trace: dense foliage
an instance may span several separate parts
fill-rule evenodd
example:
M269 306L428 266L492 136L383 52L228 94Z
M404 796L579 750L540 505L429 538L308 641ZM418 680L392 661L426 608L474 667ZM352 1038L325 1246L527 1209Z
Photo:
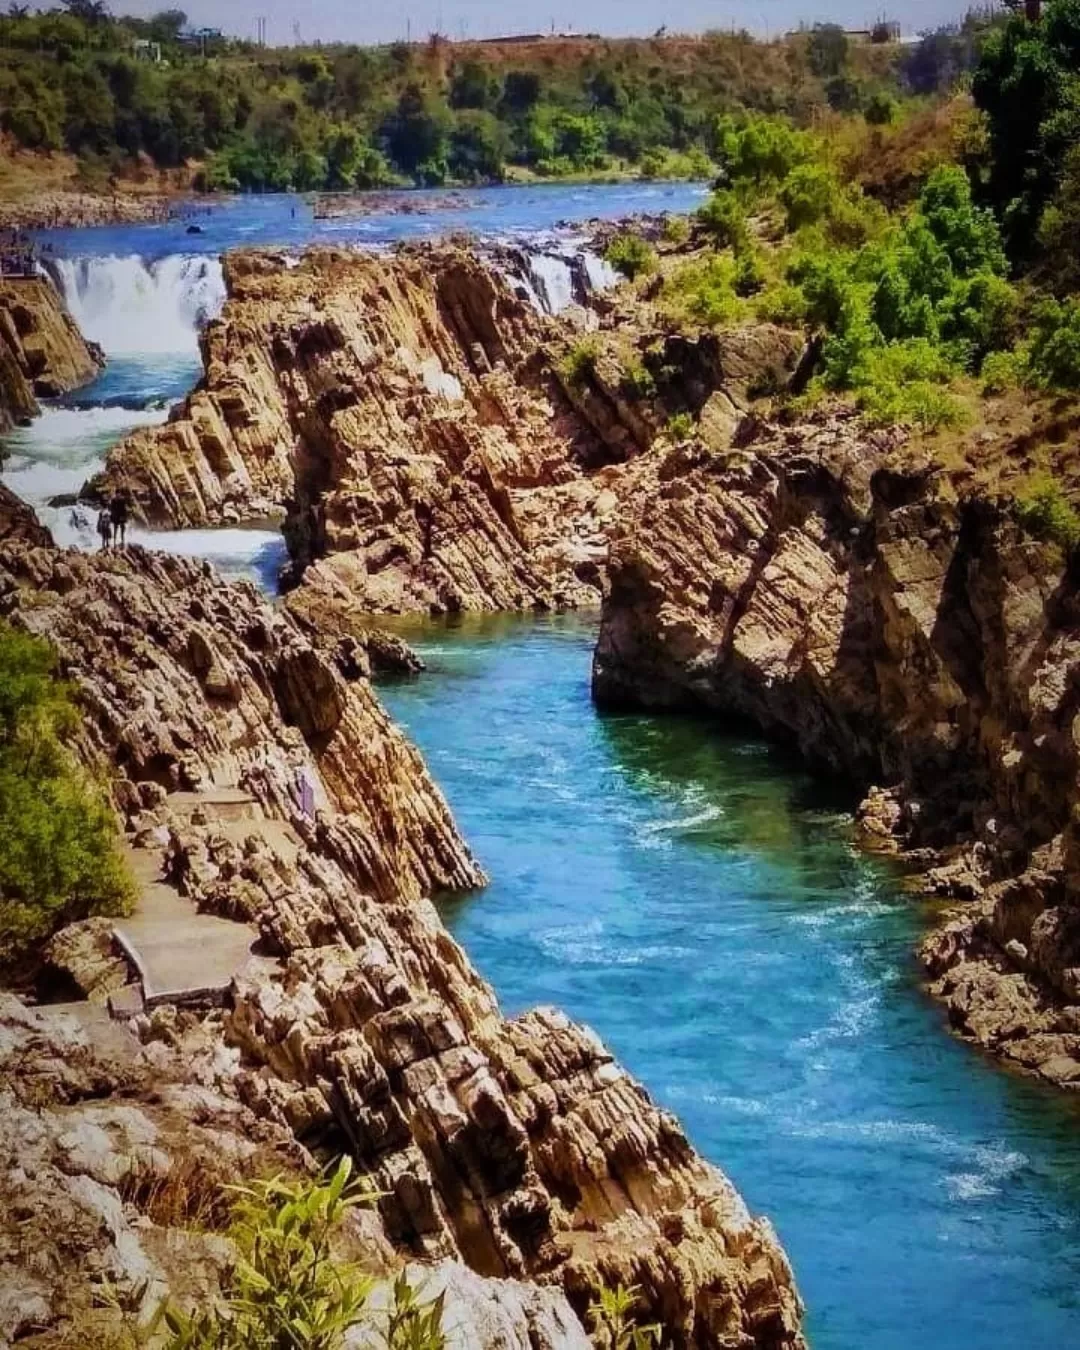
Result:
M115 821L100 792L77 767L64 747L78 723L69 688L55 677L56 656L47 643L0 625L0 965L9 967L63 924L101 913L123 913L131 898L130 884L119 857Z
M973 93L988 122L990 156L987 189L1002 218L1009 250L1017 259L1030 260L1040 236L1039 225L1045 221L1045 240L1060 249L1075 273L1080 252L1076 228L1080 221L1080 159L1076 150L1080 142L1080 0L1050 0L1039 22L1032 23L1019 12L989 37L973 81ZM1054 214L1045 220L1050 203Z
M763 43L739 33L618 41L553 39L532 44L452 44L440 39L415 45L273 49L188 33L183 12L168 10L149 20L113 19L98 0L67 0L65 8L34 15L15 7L0 19L0 127L19 145L34 150L63 149L114 172L142 154L164 169L198 160L206 187L254 189L368 187L390 182L498 181L510 171L554 176L633 170L647 177L709 175L717 113L745 107L806 122L831 107L877 107L895 84L900 48L887 43L852 46L838 27L826 25L781 42Z
M275 1179L240 1188L229 1233L237 1253L223 1299L190 1315L170 1307L162 1311L169 1334L166 1350L341 1350L360 1326L377 1332L388 1350L445 1350L442 1296L424 1303L402 1273L393 1285L389 1306L377 1313L370 1304L376 1281L337 1254L333 1244L348 1211L375 1198L353 1179L350 1159L345 1158L320 1182Z

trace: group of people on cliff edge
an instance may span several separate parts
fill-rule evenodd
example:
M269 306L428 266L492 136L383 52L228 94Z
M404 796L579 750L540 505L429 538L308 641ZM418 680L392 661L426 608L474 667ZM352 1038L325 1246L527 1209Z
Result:
M131 507L130 493L122 488L117 490L100 511L97 520L97 531L101 540L102 551L114 546L122 547L126 545L126 533Z

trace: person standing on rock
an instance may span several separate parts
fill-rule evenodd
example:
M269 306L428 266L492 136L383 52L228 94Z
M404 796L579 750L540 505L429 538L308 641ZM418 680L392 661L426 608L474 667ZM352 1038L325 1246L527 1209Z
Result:
M112 541L112 519L110 511L107 507L103 507L98 514L96 527L101 540L101 547L104 552L109 549Z
M126 546L126 531L130 510L130 498L126 489L122 488L116 491L112 497L109 506L109 512L113 533L113 541L121 547Z

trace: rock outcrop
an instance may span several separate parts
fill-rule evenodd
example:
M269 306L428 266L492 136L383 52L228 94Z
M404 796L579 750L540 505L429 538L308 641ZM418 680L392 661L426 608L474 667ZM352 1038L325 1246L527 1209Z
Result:
M727 1179L695 1154L681 1129L613 1060L596 1037L551 1009L504 1019L492 994L439 922L432 895L479 884L481 875L418 756L384 714L358 663L339 662L248 587L229 586L202 564L133 550L87 556L19 544L0 547L0 611L9 621L52 638L87 708L81 753L113 774L113 794L134 846L160 861L160 880L192 906L251 926L260 935L261 965L236 976L223 1009L184 1013L166 1003L143 1012L114 993L107 995L151 1059L175 1045L200 1066L188 1105L201 1121L229 1112L252 1140L291 1141L308 1159L349 1151L382 1194L376 1245L397 1259L463 1263L479 1276L560 1286L580 1314L598 1278L640 1286L646 1313L664 1321L674 1346L800 1348L799 1302L785 1258L766 1220L752 1218ZM218 803L243 799L242 816ZM70 944L54 958L71 969Z
M340 608L344 618L380 612L549 609L598 603L607 530L622 470L653 443L662 422L627 382L616 330L604 336L612 350L580 380L558 375L559 359L597 316L555 324L520 296L509 278L471 249L452 244L407 248L387 257L313 250L296 260L260 251L230 255L225 266L229 301L203 337L204 381L165 426L137 431L110 454L106 474L88 489L101 494L122 483L133 493L139 514L149 523L183 528L283 514L295 577L313 590L319 609ZM793 336L768 327L732 335L660 341L648 355L664 408L702 410L728 435L746 405L747 390L796 358Z
M39 413L38 399L58 396L91 380L103 366L101 350L83 339L53 285L44 277L0 278L0 432Z
M931 463L902 464L894 452L900 433L867 433L851 418L835 417L788 431L761 429L753 446L724 454L691 445L664 457L627 502L611 543L610 583L594 665L594 693L601 703L659 707L693 706L745 718L866 788L877 786L862 814L875 839L897 841L925 868L930 889L970 902L923 950L928 971L957 1028L989 1049L1064 1085L1080 1084L1080 875L1075 868L1080 648L1076 579L1056 547L1025 535L1006 501L957 488Z

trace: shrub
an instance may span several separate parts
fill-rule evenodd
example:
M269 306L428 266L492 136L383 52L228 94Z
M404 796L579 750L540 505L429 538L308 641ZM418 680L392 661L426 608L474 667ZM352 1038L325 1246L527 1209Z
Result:
M737 259L733 285L736 295L745 298L759 293L766 285L766 274L759 254L750 248L740 254Z
M757 187L766 187L781 182L796 165L812 158L814 143L806 133L797 131L787 123L777 119L762 117L737 118L726 116L718 119L714 131L715 157L724 178L731 183Z
M670 215L664 220L663 235L666 241L677 246L685 244L690 236L690 225L687 217L680 215Z
M367 1306L375 1282L354 1266L340 1260L333 1250L333 1235L349 1210L376 1197L352 1180L350 1160L344 1158L321 1182L274 1180L236 1188L237 1199L229 1232L237 1251L237 1258L220 1303L189 1316L172 1307L162 1313L169 1333L166 1350L342 1350L351 1331L378 1321ZM403 1276L395 1282L393 1302L385 1316L384 1341L389 1350L444 1350L446 1342L441 1328L443 1308L441 1297L424 1306Z
M600 1350L652 1350L660 1344L661 1328L656 1324L638 1326L633 1315L638 1302L638 1291L636 1287L626 1288L620 1285L613 1289L602 1284L588 1310L588 1319L595 1346Z
M605 258L617 271L631 281L642 275L650 274L656 270L657 262L655 251L649 243L639 236L631 233L623 233L612 239L605 252Z
M1036 386L1048 389L1080 390L1080 300L1073 299L1063 302L1045 300L1037 307L1033 315L1028 363L1032 381Z
M1001 394L1010 389L1024 384L1028 374L1026 351L996 351L990 353L984 361L981 369L982 391L985 395Z
M62 925L98 914L121 914L128 910L134 893L122 861L115 819L100 790L77 765L62 745L73 735L79 719L70 689L56 678L56 655L47 643L0 624L0 901L0 965L9 965L27 956Z
M794 231L806 226L814 224L826 217L830 212L835 200L841 195L840 187L831 171L821 164L805 164L794 167L779 189L778 198L785 211L786 224L789 231Z
M735 193L729 190L722 190L713 193L705 204L695 212L695 220L716 247L739 250L745 246L750 236L744 208Z
M1025 529L1038 538L1054 542L1071 551L1080 541L1080 516L1065 497L1060 485L1047 475L1040 475L1030 480L1022 492L1017 496L1015 505L1017 517Z
M895 121L898 109L897 101L893 96L883 91L876 91L868 97L864 110L864 116L867 123L876 126L889 125Z
M650 398L656 394L656 384L653 375L639 359L632 358L624 365L622 381L623 386L627 393L636 398Z
M573 386L582 385L593 375L600 352L598 340L592 336L587 336L572 345L560 361L558 366L559 372L565 382Z
M699 262L690 263L679 269L669 280L667 290L676 311L698 323L711 326L730 321L739 313L739 302L735 290L737 263L728 255L716 255Z
M857 404L871 422L886 425L912 425L928 431L959 424L964 419L964 410L945 388L955 371L940 350L924 339L911 340L865 349L855 362L850 372L849 383L855 394Z
M680 412L671 416L668 421L667 428L669 436L677 443L688 439L694 434L695 420L689 412Z

